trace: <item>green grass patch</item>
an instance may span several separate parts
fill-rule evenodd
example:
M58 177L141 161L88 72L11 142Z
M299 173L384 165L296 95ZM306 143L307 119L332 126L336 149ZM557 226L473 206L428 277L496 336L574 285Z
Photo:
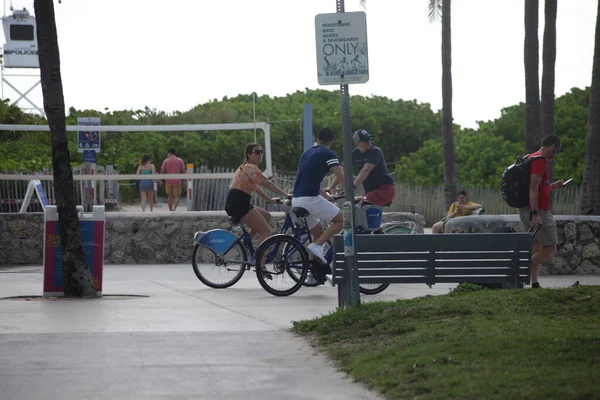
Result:
M293 331L303 335L310 335L321 348L356 380L364 383L392 399L600 399L600 286L580 286L575 288L527 290L478 290L474 288L463 288L448 295L384 302L365 303L359 307L343 309L314 320L295 322Z

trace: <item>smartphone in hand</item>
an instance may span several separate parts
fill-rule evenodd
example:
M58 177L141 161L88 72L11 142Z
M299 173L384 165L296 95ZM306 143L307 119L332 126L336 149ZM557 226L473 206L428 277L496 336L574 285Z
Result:
M572 178L569 179L563 182L562 186L564 187L568 184L574 179Z

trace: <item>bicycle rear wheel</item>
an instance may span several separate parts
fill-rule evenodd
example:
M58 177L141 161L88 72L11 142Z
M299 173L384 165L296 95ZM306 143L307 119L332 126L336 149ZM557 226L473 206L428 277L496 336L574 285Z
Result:
M411 235L416 232L412 229L401 222L391 222L383 225L388 225L384 227L382 227L383 231L386 235Z
M230 287L240 280L245 271L248 256L242 244L239 242L221 257L218 257L216 253L210 248L198 243L194 248L192 262L194 272L199 280L204 284L210 287L219 289Z
M311 264L306 250L302 244L295 238L291 236L283 234L279 234L270 237L261 243L255 253L257 278L261 286L269 293L276 296L287 296L296 292L303 284L305 280Z
M384 233L387 234L412 234L413 232L410 228L403 226L399 225L395 225L384 229Z
M363 283L359 283L359 293L367 295L373 295L381 293L389 287L389 284L379 284L375 283L373 284ZM383 230L383 234L390 234L389 230L396 228L397 226L393 226ZM397 227L399 228L403 228L405 227Z

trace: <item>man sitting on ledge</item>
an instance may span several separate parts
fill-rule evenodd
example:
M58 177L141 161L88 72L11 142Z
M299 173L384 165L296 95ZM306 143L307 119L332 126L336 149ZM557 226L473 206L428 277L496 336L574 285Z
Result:
M468 200L466 191L460 190L457 197L457 202L452 203L448 211L448 216L433 225L432 229L432 233L436 234L443 233L444 228L446 221L452 218L456 217L460 217L464 216L471 215L474 210L482 208L481 204L473 203Z

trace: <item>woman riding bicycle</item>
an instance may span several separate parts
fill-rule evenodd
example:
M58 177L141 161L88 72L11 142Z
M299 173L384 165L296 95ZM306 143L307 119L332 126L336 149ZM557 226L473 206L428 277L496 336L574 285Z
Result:
M259 143L248 143L245 148L245 160L235 172L226 201L225 210L229 216L236 220L240 220L244 223L249 226L251 230L250 234L253 239L258 235L258 243L260 243L272 234L269 224L272 214L260 207L256 207L251 204L251 195L255 192L268 202L275 203L277 199L269 197L260 187L260 185L286 198L288 194L270 181L264 176L258 166L262 160L264 152Z

